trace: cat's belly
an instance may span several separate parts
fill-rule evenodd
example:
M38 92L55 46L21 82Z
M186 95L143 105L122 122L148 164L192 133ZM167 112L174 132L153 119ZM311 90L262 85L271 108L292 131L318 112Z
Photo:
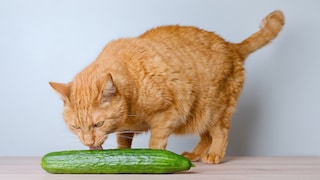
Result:
M207 127L206 126L207 123L203 122L203 123L198 121L197 123L196 120L192 119L187 122L187 123L182 125L175 129L173 133L176 134L180 135L187 134L194 134L199 135L206 131Z

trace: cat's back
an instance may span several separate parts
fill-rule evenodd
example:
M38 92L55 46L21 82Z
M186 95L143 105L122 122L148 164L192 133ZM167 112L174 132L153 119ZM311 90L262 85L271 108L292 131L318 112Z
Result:
M149 39L156 42L160 41L161 43L168 44L168 45L176 42L185 43L189 43L183 45L190 45L199 43L203 45L211 45L214 43L221 43L225 41L219 36L212 32L207 31L193 26L167 25L169 26L160 26L149 30L142 34L142 35L138 37L144 39Z
M149 30L144 33L136 38L130 39L130 43L131 42L140 47L149 55L155 57L159 57L164 64L171 65L175 66L171 68L188 69L192 68L199 69L208 68L213 69L207 65L222 64L211 57L222 55L221 61L227 60L225 55L230 53L231 50L226 41L218 35L212 32L211 32L192 26L169 25L171 26L160 26ZM154 62L154 58L151 58L150 64Z
M116 66L117 68L121 63L130 73L139 79L140 73L142 78L155 75L158 77L163 77L167 80L179 78L181 82L183 81L190 81L191 78L194 83L198 84L200 80L206 79L214 76L214 73L222 74L216 71L226 68L220 66L232 66L232 58L230 58L232 51L224 39L212 32L206 31L196 27L188 26L170 25L172 26L161 26L147 31L141 35L135 38L126 38L117 40L110 43L104 50L105 54L102 54L102 57L107 57L112 62L117 61Z
M177 91L180 89L185 89L190 91L203 91L203 88L209 90L213 85L220 78L226 77L231 70L233 65L233 53L228 44L224 39L212 32L206 31L193 26L186 26L173 25L169 26L161 26L147 31L136 38L133 38L120 40L121 48L128 58L121 58L123 63L127 64L127 68L135 78L139 81L147 79L152 79L148 82L154 82L151 86L157 86L161 84L171 85L170 86L163 89L172 89L172 91ZM210 88L205 87L210 86Z
M136 38L126 38L115 40L108 44L100 55L97 62L101 62L109 64L108 61L118 69L117 67L124 65L127 70L136 76L138 72L143 72L141 77L149 76L151 72L160 76L173 77L172 72L178 72L179 79L193 79L197 82L202 78L213 75L219 69L226 69L220 66L232 66L232 62L235 54L224 39L212 32L206 31L193 26L188 26L173 25L169 26L162 26L151 29Z
M136 39L139 43L149 53L159 58L163 66L167 66L171 69L175 69L180 72L180 78L193 78L197 84L199 80L214 76L217 77L217 73L223 75L223 73L217 72L223 69L230 69L233 63L232 61L237 60L237 55L230 47L228 42L213 32L208 31L192 26L170 25L172 26L161 26L147 31ZM150 58L150 63L155 62L154 58Z
M108 44L104 51L108 51L108 55L116 56L120 55L131 56L130 61L135 59L135 57L146 60L152 63L153 61L151 57L159 56L165 61L170 59L170 62L175 61L186 61L188 62L197 61L197 65L202 60L207 61L212 57L212 53L224 55L226 53L230 54L230 48L227 42L217 34L192 26L168 25L170 26L160 26L149 30L135 38L127 38L119 39ZM129 60L121 58L123 61Z

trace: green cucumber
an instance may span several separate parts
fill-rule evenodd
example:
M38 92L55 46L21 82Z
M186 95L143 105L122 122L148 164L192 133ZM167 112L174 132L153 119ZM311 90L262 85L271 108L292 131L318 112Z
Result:
M104 150L77 150L53 152L44 155L41 160L41 165L43 169L50 173L65 174L115 174L119 173L142 174L153 174L172 173L189 170L193 165L189 159L177 154L166 150L150 149L108 149Z

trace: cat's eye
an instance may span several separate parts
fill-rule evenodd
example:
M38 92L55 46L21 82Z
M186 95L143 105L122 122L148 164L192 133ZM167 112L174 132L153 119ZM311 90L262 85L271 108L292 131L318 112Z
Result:
M94 128L98 128L102 126L103 126L104 122L105 121L99 121L98 123L94 124Z
M81 129L81 127L76 125L75 125L70 126L74 129Z

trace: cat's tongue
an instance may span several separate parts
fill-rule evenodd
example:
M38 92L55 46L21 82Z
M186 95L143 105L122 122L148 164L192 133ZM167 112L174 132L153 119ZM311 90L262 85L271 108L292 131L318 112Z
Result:
M95 146L97 147L91 146L88 148L91 150L102 150L103 149L102 145L98 146Z

